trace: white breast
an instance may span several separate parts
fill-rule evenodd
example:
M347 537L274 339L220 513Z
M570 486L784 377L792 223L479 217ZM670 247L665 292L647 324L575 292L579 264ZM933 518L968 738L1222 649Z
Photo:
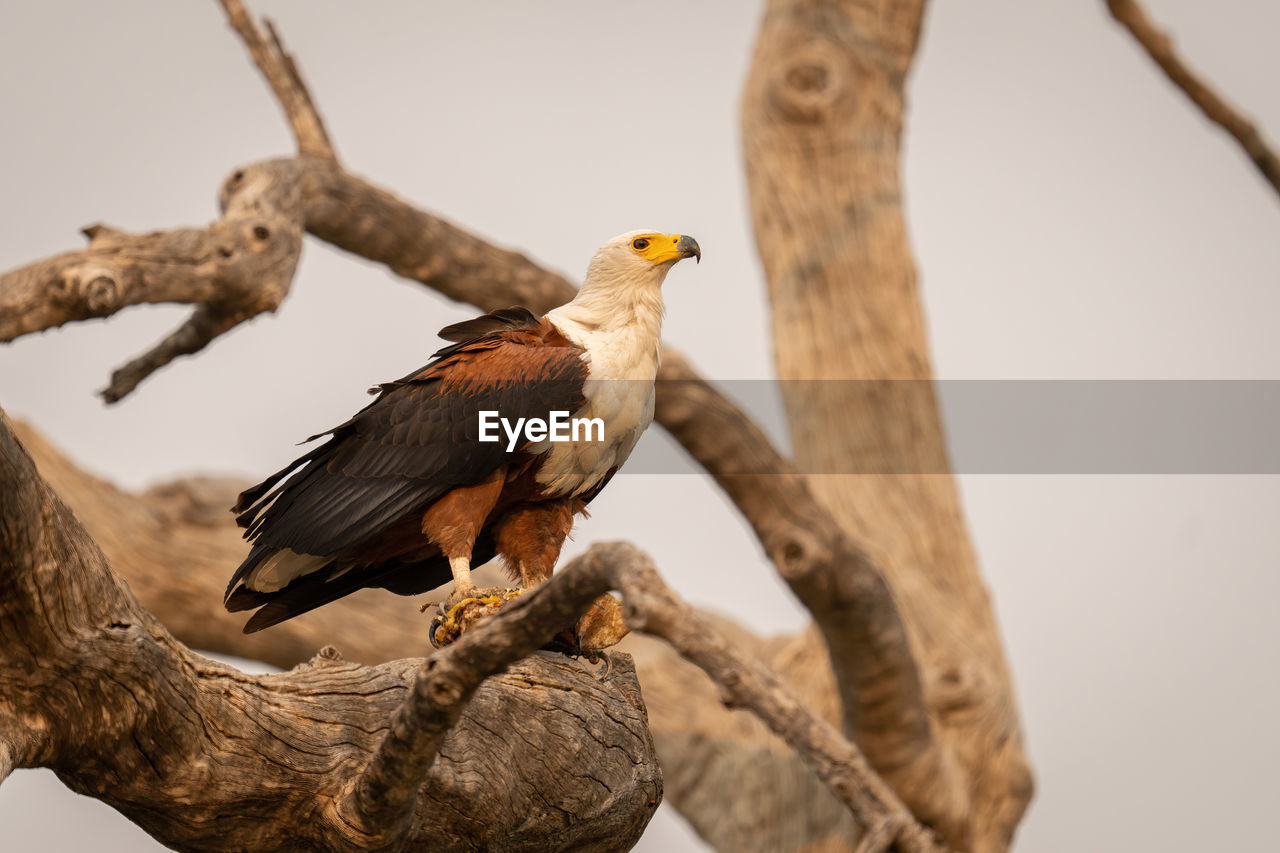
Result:
M609 332L585 329L556 315L554 311L550 317L568 338L586 350L583 357L589 366L590 376L584 387L585 405L572 416L576 418L601 418L604 423L604 441L542 442L529 448L535 452L547 452L536 479L553 494L575 495L585 493L598 485L610 470L622 465L653 418L654 406L654 385L658 364L658 335L645 323Z

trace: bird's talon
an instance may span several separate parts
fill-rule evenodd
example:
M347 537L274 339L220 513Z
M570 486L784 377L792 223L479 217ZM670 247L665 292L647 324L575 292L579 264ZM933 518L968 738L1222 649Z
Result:
M522 593L522 589L493 588L481 590L472 587L467 595L460 598L456 592L440 604L436 616L432 619L429 629L429 639L434 648L442 648L457 640L464 631L482 619L490 616L506 603Z

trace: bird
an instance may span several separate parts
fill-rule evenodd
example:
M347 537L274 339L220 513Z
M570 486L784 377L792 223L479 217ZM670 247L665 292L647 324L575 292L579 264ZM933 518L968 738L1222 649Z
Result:
M232 510L252 547L229 581L223 604L231 612L254 610L243 629L246 634L265 629L370 586L412 596L454 583L447 603L457 608L478 596L470 570L500 555L511 579L527 590L550 577L572 525L625 462L653 417L664 303L661 286L673 265L686 258L702 259L698 241L687 235L635 230L606 241L593 256L581 287L571 301L539 317L524 307L503 308L442 329L438 335L447 342L422 369L369 389L376 399L343 423L304 442L325 441L240 495ZM554 430L534 428L559 417L569 440L555 440ZM563 414L584 429L570 433Z

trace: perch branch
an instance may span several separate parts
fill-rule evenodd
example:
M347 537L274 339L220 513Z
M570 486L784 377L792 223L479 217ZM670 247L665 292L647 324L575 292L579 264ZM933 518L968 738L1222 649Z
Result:
M5 766L48 766L71 788L112 805L168 846L183 850L270 849L366 850L378 847L386 826L367 832L343 819L342 805L410 690L421 660L402 660L371 668L343 662L332 650L287 674L249 676L191 653L140 607L64 504L46 487L0 411L0 721L5 721L0 759ZM395 829L402 849L608 850L635 843L661 796L661 783L632 666L624 655L603 679L559 655L536 655L512 665L510 674L485 680L451 726L426 778L413 789L408 820ZM39 751L7 749L38 737L45 739Z
M452 729L459 713L484 679L537 650L563 628L579 617L593 601L609 589L603 578L573 568L591 555L605 552L604 560L634 561L638 552L630 546L592 546L587 554L570 562L566 569L464 634L459 641L435 653L424 663L404 704L395 713L390 730L356 784L352 806L365 826L394 826L409 819L418 788L432 764L445 735Z
M954 775L927 710L916 665L897 608L879 571L851 541L750 419L699 376L679 354L666 347L660 377L657 418L717 480L747 517L784 577L814 614L832 654L845 711L846 730L862 746L874 767L895 770L910 756L945 785ZM487 311L517 303L542 312L570 300L575 290L566 278L543 268L519 253L500 249L350 173L329 158L303 157L265 162L236 171L223 188L223 206L229 211L246 206L251 185L262 173L286 176L292 206L279 205L309 232L345 250L376 261L451 298L473 303ZM223 296L224 317L251 316L247 309L232 313L237 299L274 308L290 284L288 275L277 280L264 299L252 283L270 280L251 275L237 288L213 288ZM915 813L941 827L948 826L947 808L935 808L927 800L908 797ZM211 286L208 280L186 282L187 294L170 290L168 301L204 301ZM24 315L21 333L47 327L32 308ZM228 14L244 11L238 2L227 2ZM287 113L293 108L272 84ZM7 279L22 270L0 277L0 293ZM168 262L179 263L183 256L175 252ZM161 359L149 359L143 366L155 367Z
M1136 0L1107 0L1108 7L1113 17L1127 29L1175 85L1182 90L1205 115L1235 138L1271 186L1280 194L1280 158L1256 125L1220 95L1185 63L1173 48L1172 39L1153 22Z
M807 711L770 671L735 650L665 586L645 556L622 542L592 548L544 585L522 597L421 668L376 748L369 735L386 729L385 696L393 682L404 686L406 661L380 668L349 667L323 655L306 672L329 669L373 691L353 688L368 705L362 715L347 707L326 711L320 683L304 674L250 678L196 658L176 643L132 599L75 520L45 486L0 413L0 479L4 509L0 529L5 557L0 576L6 594L0 613L0 680L3 716L36 720L60 734L51 763L76 790L94 790L95 763L83 761L95 746L77 740L84 730L55 727L62 714L50 685L29 683L32 670L24 660L36 647L55 681L81 671L72 687L77 700L90 708L120 704L105 694L122 686L131 699L129 711L107 715L96 734L112 750L122 737L133 738L141 755L116 754L113 760L143 762L177 785L191 757L164 744L185 744L207 758L207 766L266 757L225 754L255 740L243 731L230 746L208 732L242 725L225 705L258 708L256 723L271 731L271 772L294 773L299 757L279 755L280 745L302 736L285 722L299 715L286 696L305 696L308 747L323 757L323 723L335 723L348 748L357 744L373 755L357 781L342 780L331 805L333 819L317 826L326 847L389 850L422 833L421 788L427 770L440 760L439 742L452 731L479 684L537 646L609 588L621 588L629 622L668 641L721 685L733 704L750 708L804 757L867 827L881 826L886 819L900 822L897 840L903 850L934 850L934 843L850 743ZM172 841L175 822L137 789L123 784L99 796ZM210 786L206 777L199 788L218 802L197 804L221 816L234 789L225 778ZM278 843L283 827L258 823L254 844ZM162 709L169 703L195 711L198 724L180 712L175 719ZM113 767L111 772L127 777L143 768ZM314 808L305 801L288 803L289 811ZM258 695L273 682L284 695ZM94 655L95 666L78 663L80 655Z
M875 829L906 851L929 851L941 849L867 763L863 755L828 724L812 715L773 672L740 652L665 585L647 557L628 543L596 544L540 586L522 596L448 648L435 654L421 669L410 696L397 713L391 729L363 775L356 793L357 810L366 826L391 825L405 819L404 810L435 755L442 734L481 678L548 639L557 626L571 622L592 601L612 588L621 590L628 626L663 639L720 685L731 706L749 708L800 754L864 826Z
M291 55L287 53L271 21L263 19L267 32L265 36L257 27L240 0L220 0L231 25L249 50L252 60L263 75L284 111L292 129L298 146L299 154L336 161L336 152L308 89Z

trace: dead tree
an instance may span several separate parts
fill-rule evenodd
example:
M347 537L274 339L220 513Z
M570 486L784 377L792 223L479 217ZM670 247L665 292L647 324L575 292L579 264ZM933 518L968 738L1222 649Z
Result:
M43 480L4 420L0 430L0 779L17 767L52 766L71 788L105 799L167 843L182 849L325 847L330 849L615 848L637 838L663 791L713 846L736 850L935 848L928 826L952 849L1006 849L1033 792L1007 669L949 472L901 201L900 170L904 90L917 44L924 2L770 1L742 105L753 214L772 302L779 377L835 381L794 389L786 401L796 458L783 459L758 428L674 351L665 349L657 419L719 483L748 520L780 573L815 617L812 631L770 644L729 623L706 624L666 592L642 555L625 545L598 547L482 628L425 662L392 660L422 642L410 602L366 594L274 630L269 647L219 614L219 591L244 548L225 508L236 484L190 479L131 496L74 469L30 431L22 432ZM234 169L221 190L222 218L206 227L133 234L93 225L86 247L0 275L0 341L145 302L176 301L196 306L187 323L113 375L105 397L117 401L153 372L282 301L307 234L384 265L443 294L487 310L519 303L543 311L569 299L573 285L521 255L498 248L350 173L339 160L298 70L270 26L262 33L237 0L222 5L285 110L299 153ZM636 638L604 678L563 659L528 653L602 589L622 588L629 622L669 643ZM1131 2L1109 6L1200 105L1236 136L1274 185L1275 158L1258 133L1180 64ZM283 676L250 677L200 659L182 643L291 665L310 660ZM866 477L798 475L854 468L892 473ZM316 650L331 643L369 667ZM107 565L127 578L142 607Z

